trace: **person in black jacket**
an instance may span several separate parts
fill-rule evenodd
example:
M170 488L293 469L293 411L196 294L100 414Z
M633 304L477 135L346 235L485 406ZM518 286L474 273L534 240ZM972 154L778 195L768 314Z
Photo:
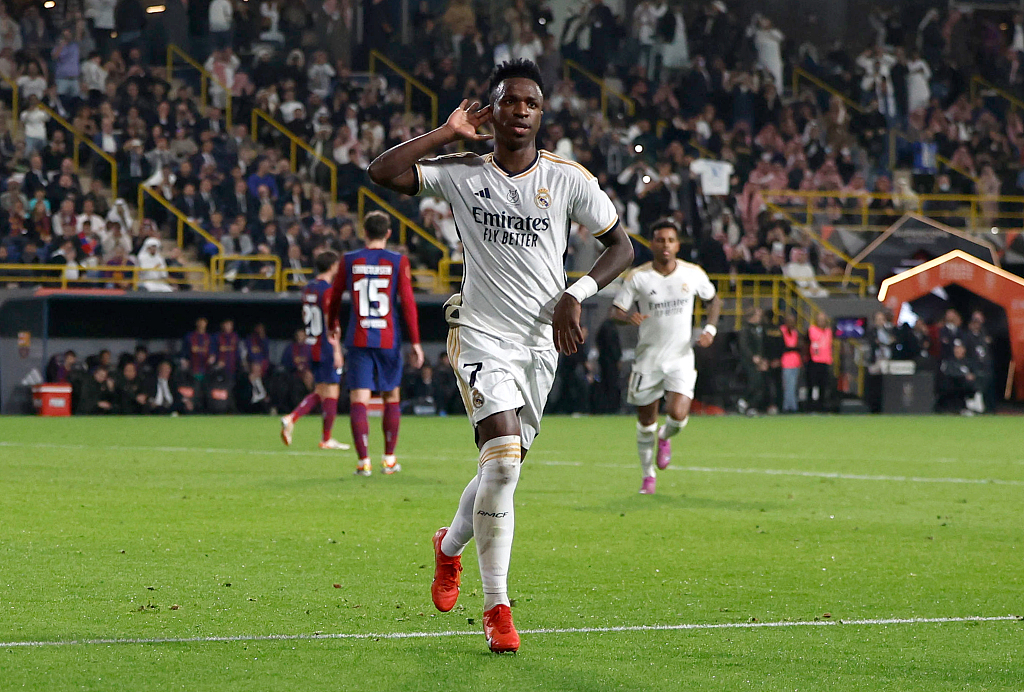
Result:
M739 351L741 367L745 375L746 385L744 396L738 400L737 407L740 412L749 415L755 415L759 409L763 407L766 401L766 373L769 367L769 363L765 356L765 334L762 309L756 306L748 314L748 318L739 335Z
M119 413L116 405L117 397L113 381L108 376L108 369L102 365L98 365L93 370L90 376L83 378L75 412L78 415L93 415Z
M116 381L115 388L117 393L118 411L123 415L140 415L146 412L147 397L145 392L134 361L129 360L123 364L120 374Z
M956 339L953 344L952 353L950 357L943 360L940 366L940 373L938 383L938 397L937 408L939 412L960 412L969 415L974 412L968 407L968 400L973 398L978 390L978 378L973 366L972 361L968 359L967 349L961 339Z
M782 369L781 360L786 349L780 325L774 323L774 314L770 310L765 312L764 323L764 356L768 364L768 368L765 372L767 391L767 413L776 414L782 405Z

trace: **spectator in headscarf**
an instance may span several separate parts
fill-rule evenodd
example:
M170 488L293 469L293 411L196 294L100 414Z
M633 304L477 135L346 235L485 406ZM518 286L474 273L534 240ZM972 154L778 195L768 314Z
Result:
M137 257L137 263L141 270L139 276L141 289L153 292L171 292L175 289L167 282L168 274L166 261L160 252L160 241L156 238L146 238Z

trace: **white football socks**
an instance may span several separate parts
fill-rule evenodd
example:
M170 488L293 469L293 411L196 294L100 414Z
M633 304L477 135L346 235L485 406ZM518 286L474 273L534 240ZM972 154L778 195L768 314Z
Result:
M488 441L480 448L479 479L473 511L473 526L483 587L485 612L498 605L510 605L507 593L507 578L514 532L514 518L513 497L520 474L521 460L521 444L519 436L501 436Z
M644 426L638 422L637 425L637 445L642 471L644 477L655 477L654 456L656 433L658 429L657 421L649 426Z
M441 550L444 554L452 557L460 555L473 537L474 533L473 520L475 503L480 476L479 471L465 488L460 499L458 510L441 544Z
M670 416L666 416L666 422L660 429L658 433L659 439L666 440L677 434L680 430L686 426L688 422L688 416L684 417L681 421L677 420Z

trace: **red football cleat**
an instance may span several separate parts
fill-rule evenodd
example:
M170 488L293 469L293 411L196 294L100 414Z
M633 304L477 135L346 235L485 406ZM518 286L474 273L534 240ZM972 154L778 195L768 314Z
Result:
M441 549L441 543L449 528L443 527L434 534L432 540L435 552L435 567L434 576L431 586L431 594L433 603L440 612L449 612L456 604L460 590L462 565L460 556L451 557L444 554Z
M484 633L491 651L495 653L516 653L520 645L520 638L514 626L509 606L503 605L498 605L484 613L483 618Z

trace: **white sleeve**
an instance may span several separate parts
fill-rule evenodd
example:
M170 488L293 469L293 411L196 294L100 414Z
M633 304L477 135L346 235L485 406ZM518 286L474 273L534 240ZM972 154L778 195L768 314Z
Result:
M623 281L621 288L613 301L613 305L618 308L627 313L630 311L635 300L636 292L635 286L633 280L636 273L630 272Z
M709 301L713 299L717 293L714 285L704 270L700 268L699 273L699 277L696 291L699 297L705 301Z
M594 237L598 237L610 230L618 223L618 216L614 205L606 193L599 187L597 179L592 177L584 179L582 174L576 178L576 192L573 197L568 210L570 219L587 228Z
M448 192L452 187L450 174L444 169L453 164L450 160L446 162L439 158L433 158L419 160L415 165L418 189L416 194L420 196L438 197L446 200L450 200Z

